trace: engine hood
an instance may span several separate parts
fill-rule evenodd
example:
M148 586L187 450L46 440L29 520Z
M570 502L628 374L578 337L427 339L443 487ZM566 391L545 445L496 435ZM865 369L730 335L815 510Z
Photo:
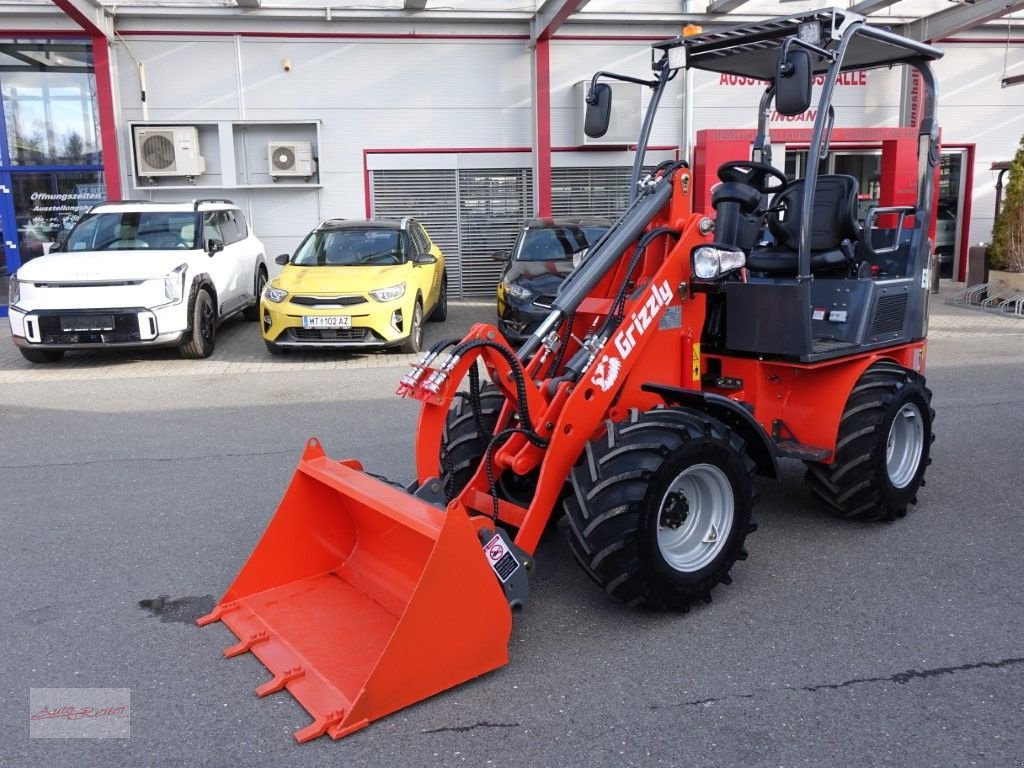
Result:
M307 266L289 265L284 267L280 274L274 281L275 285L292 294L297 293L322 294L327 293L362 293L395 285L407 281L412 264L385 266Z
M528 287L535 292L543 294L554 293L558 286L573 269L573 261L566 259L541 261L511 261L505 276L506 281Z
M146 249L129 251L90 251L62 252L40 256L22 265L17 272L18 280L25 282L98 283L114 281L135 281L162 278L188 260L188 253L181 250Z

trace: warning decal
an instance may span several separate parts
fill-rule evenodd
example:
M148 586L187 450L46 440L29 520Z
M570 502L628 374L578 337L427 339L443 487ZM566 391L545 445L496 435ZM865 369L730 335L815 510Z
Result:
M488 562L499 578L504 584L518 569L520 564L512 552L497 533L492 538L484 547Z
M692 381L696 382L700 381L701 375L700 342L692 344Z

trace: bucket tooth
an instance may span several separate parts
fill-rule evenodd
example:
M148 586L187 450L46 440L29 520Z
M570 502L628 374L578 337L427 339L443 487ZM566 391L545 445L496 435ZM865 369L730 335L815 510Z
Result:
M280 674L276 675L269 681L261 685L255 689L256 694L261 698L275 692L279 691L292 681L303 677L305 673L302 667L294 667Z
M266 642L269 638L268 632L262 631L251 634L246 638L235 644L223 650L223 654L227 659L242 654L251 650L254 645L261 642Z
M239 607L237 603L224 603L214 608L211 612L201 617L196 620L196 625L201 627L221 620L224 614Z
M311 724L295 732L294 737L299 744L319 737L328 731L328 729L342 721L345 714L344 710L337 710L327 714L324 717L318 718Z

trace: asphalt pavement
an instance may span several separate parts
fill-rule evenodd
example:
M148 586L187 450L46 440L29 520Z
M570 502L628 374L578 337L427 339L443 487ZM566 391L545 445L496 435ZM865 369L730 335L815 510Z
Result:
M254 326L236 320L222 327L217 352L209 361L181 361L170 352L74 355L54 366L29 366L0 333L0 698L0 766L488 766L936 766L1024 766L1024 559L1021 555L1021 435L1024 430L1024 321L946 305L947 285L932 307L927 376L937 414L931 467L917 509L893 524L855 524L833 518L811 499L802 482L802 464L787 461L780 482L760 480L759 530L748 539L749 559L733 568L733 583L687 614L645 612L615 604L576 567L560 531L541 542L527 607L515 616L509 665L377 722L348 738L296 744L292 736L310 717L286 692L258 699L252 690L270 676L251 654L224 660L221 650L236 640L222 624L199 629L191 622L217 600L249 555L287 486L307 437L317 435L331 456L360 458L369 469L404 483L412 480L417 408L392 394L411 357L397 354L307 354L269 358ZM130 739L30 738L32 688L115 688L130 692ZM490 302L453 303L449 322L428 327L428 340L462 335L472 322L492 320Z

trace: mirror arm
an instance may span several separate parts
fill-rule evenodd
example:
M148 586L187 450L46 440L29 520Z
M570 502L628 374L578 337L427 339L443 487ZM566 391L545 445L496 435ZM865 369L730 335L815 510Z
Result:
M632 83L646 86L653 89L658 87L659 80L647 80L605 71L598 71L593 76L586 97L586 102L592 105L597 103L596 88L600 77L604 77L614 79L619 81Z
M787 76L792 73L792 67L794 66L787 61L789 50L792 44L808 50L822 58L827 59L832 63L838 58L838 52L828 50L802 40L796 37L789 37L784 41L780 57L784 62L780 68L780 74Z

